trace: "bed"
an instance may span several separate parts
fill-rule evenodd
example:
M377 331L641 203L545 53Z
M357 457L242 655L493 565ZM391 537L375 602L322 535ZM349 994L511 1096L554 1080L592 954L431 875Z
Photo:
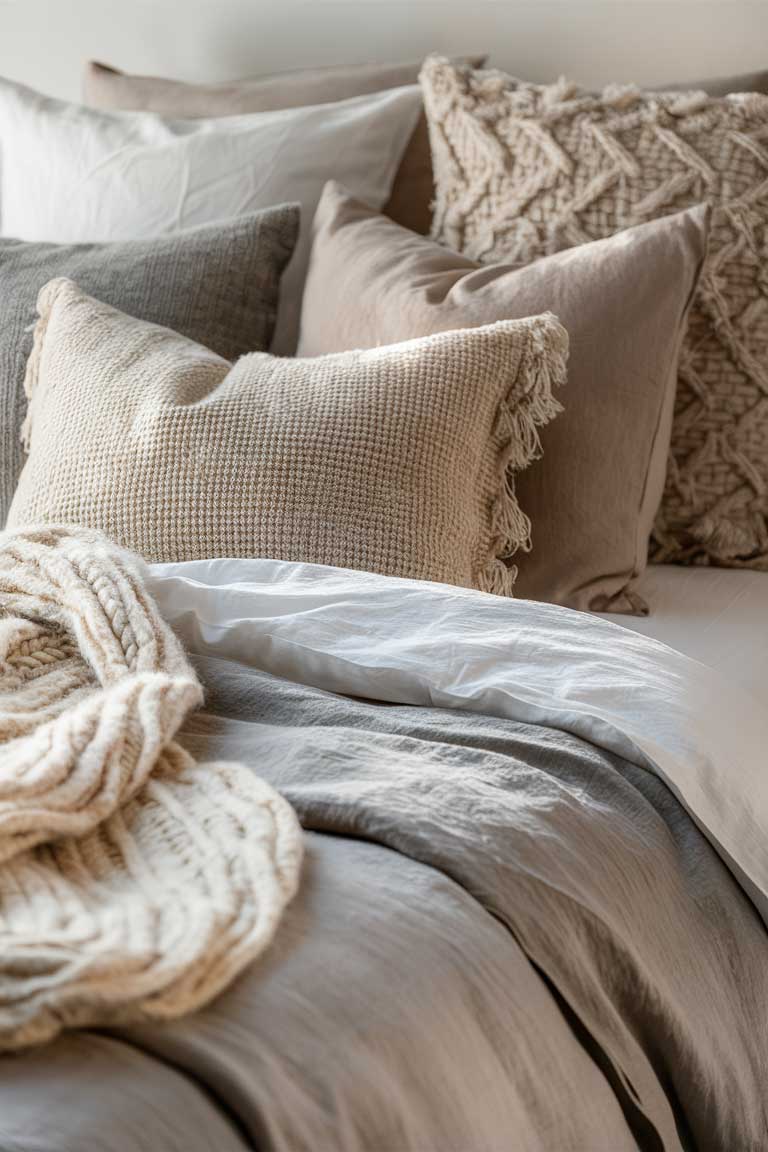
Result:
M691 568L659 565L649 567L640 584L640 590L652 607L648 617L611 617L617 622L639 633L660 641L715 669L756 696L764 705L768 705L768 646L764 635L768 617L768 574L720 568Z
M210 86L132 75L91 62L85 79L97 106L73 105L0 80L2 183L0 423L5 471L0 508L0 695L0 982L0 1152L759 1152L768 1147L768 787L768 602L765 421L766 285L754 255L764 244L765 74L706 82L706 93L539 85L433 55L422 63L313 70ZM258 950L238 967L204 896L199 918L228 974L201 994L195 934L179 928L195 898L163 864L148 868L133 838L142 797L187 788L164 835L241 927L226 879L272 824L251 822L221 783L227 844L208 854L214 781L238 774L292 826L294 870ZM102 896L109 864L120 879L100 921L67 885L78 869ZM199 997L185 1001L145 979L156 960ZM130 922L137 890L152 915L175 930L153 935ZM14 926L39 895L55 921ZM146 776L105 772L127 748ZM103 872L79 867L97 839ZM96 963L81 938L95 922ZM40 1031L13 1030L14 1011Z
M425 583L273 561L214 561L154 566L150 588L190 650L207 692L206 708L188 720L181 737L192 754L247 762L291 801L308 833L303 882L271 950L206 1010L171 1024L72 1033L45 1047L3 1059L0 1080L0 1144L5 1152L277 1149L601 1149L761 1148L767 1120L768 1031L762 1010L768 990L765 935L768 883L760 849L768 819L760 782L768 713L729 673L767 602L763 574L654 571L645 584L657 616L628 622ZM729 661L710 671L700 631L717 629L728 612L743 624ZM651 628L689 648L685 656L635 633ZM759 692L765 656L757 639L751 690ZM706 607L719 582L730 589L715 611Z

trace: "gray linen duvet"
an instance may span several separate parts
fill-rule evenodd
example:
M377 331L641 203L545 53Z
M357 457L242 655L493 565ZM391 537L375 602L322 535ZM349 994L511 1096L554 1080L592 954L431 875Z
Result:
M355 701L277 679L234 663L199 656L196 664L207 690L207 709L187 723L181 739L198 758L242 760L280 789L296 808L309 835L303 883L270 951L219 999L201 1013L166 1026L65 1036L48 1047L0 1060L0 1152L351 1152L357 1150L540 1152L691 1149L758 1150L768 1147L768 946L763 922L711 846L657 776L561 731L466 713Z

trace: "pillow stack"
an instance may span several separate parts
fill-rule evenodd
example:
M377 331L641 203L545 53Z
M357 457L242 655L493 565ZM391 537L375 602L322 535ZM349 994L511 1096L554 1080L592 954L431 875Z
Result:
M330 104L192 121L167 120L145 113L113 115L47 98L18 85L0 81L0 139L2 146L0 193L3 235L25 240L76 243L158 238L194 226L220 221L288 201L299 201L305 227L300 231L292 263L283 281L274 350L287 355L295 350L302 287L309 251L309 224L328 174L338 175L359 194L379 208L387 198L397 166L422 108L417 86L394 89Z
M129 75L91 64L85 93L98 108L70 106L0 81L2 231L0 273L6 321L0 332L0 437L10 446L22 427L29 456L19 479L19 449L9 447L0 514L15 486L9 525L56 521L100 528L153 561L253 555L352 567L547 600L584 610L645 613L637 587L651 548L653 559L768 568L768 316L764 276L768 97L686 91L615 88L596 95L567 84L535 85L435 56L418 64L310 70L210 87ZM720 82L729 91L767 85L759 76ZM33 336L27 330L38 291L39 313Z

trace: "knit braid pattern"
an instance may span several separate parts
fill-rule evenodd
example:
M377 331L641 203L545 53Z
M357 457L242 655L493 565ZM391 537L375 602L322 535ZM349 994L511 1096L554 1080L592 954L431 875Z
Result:
M613 87L596 96L564 81L544 86L519 82L497 71L476 71L431 57L421 73L437 183L432 237L481 262L526 262L704 202L713 206L709 256L689 315L688 333L680 355L673 432L665 492L654 530L651 558L659 562L695 563L768 569L768 97L751 93L710 99L702 92L644 92L632 87ZM595 445L595 451L611 451L611 445Z
M57 526L0 534L0 1051L48 1041L62 1029L166 1019L194 1011L215 996L270 943L284 908L297 888L302 855L301 829L289 804L242 764L198 763L173 739L188 713L202 702L202 690L181 646L144 589L141 561L111 544L103 534Z

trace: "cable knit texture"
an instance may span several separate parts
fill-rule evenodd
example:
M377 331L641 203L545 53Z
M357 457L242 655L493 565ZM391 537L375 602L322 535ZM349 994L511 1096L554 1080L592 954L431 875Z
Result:
M530 524L514 493L514 475L539 454L539 428L560 410L552 392L565 378L567 334L554 317L546 315L439 334L386 347L309 359L282 359L256 353L231 364L182 336L127 316L89 297L68 280L55 280L40 293L40 314L26 376L30 404L25 428L30 454L11 508L9 526L66 522L96 528L155 562L230 556L261 556L368 570L512 594L516 571L508 558L529 544Z
M710 99L703 92L657 93L622 87L593 96L563 81L546 87L519 82L497 71L476 72L430 57L421 74L430 127L437 189L433 237L479 261L527 261L705 201L713 205L710 253L690 315L688 336L680 360L676 407L666 488L654 531L653 558L658 561L710 563L768 569L768 283L765 254L768 201L768 97L752 94Z
M0 1051L47 1041L64 1028L166 1019L195 1010L217 994L270 943L283 908L296 890L302 853L301 831L290 806L246 767L229 763L198 764L172 739L187 714L202 701L202 691L180 645L143 588L140 562L98 533L56 527L0 534Z

